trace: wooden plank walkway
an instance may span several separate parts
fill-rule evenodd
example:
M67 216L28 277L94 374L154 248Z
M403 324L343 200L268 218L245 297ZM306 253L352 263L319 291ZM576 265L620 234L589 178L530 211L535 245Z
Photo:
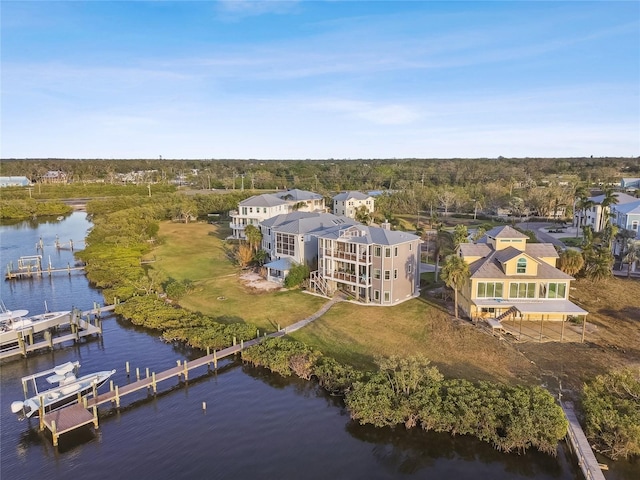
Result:
M603 473L590 445L577 419L572 402L561 402L561 406L569 423L568 432L568 437L570 445L575 454L578 459L578 464L587 480L605 480Z
M183 377L185 381L188 381L190 371L205 366L209 368L212 364L217 370L217 362L222 359L242 352L246 348L256 345L267 338L280 337L304 327L321 316L335 304L344 300L344 296L338 295L324 304L322 308L310 316L291 325L270 334L247 341L242 341L238 344L205 355L189 362L185 360L173 368L157 373L152 373L143 378L121 387L112 385L109 391L91 398L84 397L82 405L76 404L45 415L46 421L41 424L41 429L48 428L52 433L54 440L54 445L57 445L57 437L62 434L93 422L97 429L97 407L106 403L113 403L119 408L121 397L145 389L157 394L157 383L170 379ZM79 414L78 408L83 409L86 414ZM93 415L86 410L88 408L93 409ZM52 420L57 420L53 425ZM83 313L94 312L88 311Z

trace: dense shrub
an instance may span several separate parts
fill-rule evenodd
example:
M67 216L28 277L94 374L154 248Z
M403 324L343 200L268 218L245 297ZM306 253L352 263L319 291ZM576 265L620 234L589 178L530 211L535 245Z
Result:
M4 199L0 201L0 218L5 219L12 219L17 220L26 219L34 217L66 215L74 211L71 207L59 201L53 201L41 202L31 199L22 199L8 200Z
M594 380L585 385L583 392L583 405L586 416L586 432L588 437L597 444L599 451L613 459L626 458L640 455L640 368L631 368L596 377Z
M242 356L243 360L257 366L263 366L283 376L289 376L297 371L303 373L302 378L310 378L312 372L311 367L319 357L319 353L313 351L303 343L280 337L267 339L262 342L243 351Z
M288 288L292 288L301 285L310 275L310 271L308 266L302 264L300 265L293 265L290 270L284 282L284 286Z

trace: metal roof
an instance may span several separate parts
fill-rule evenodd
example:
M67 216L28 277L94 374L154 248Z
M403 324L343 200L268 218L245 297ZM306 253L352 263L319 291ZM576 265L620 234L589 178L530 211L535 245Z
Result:
M528 236L522 233L510 226L507 225L495 227L486 232L485 235L489 237L496 238L511 238L522 239L520 238L528 239Z
M347 192L342 192L333 197L334 200L341 201L345 201L350 199L361 200L365 200L372 197L370 195L366 195L358 191L345 191Z
M523 314L552 314L585 315L589 313L569 300L561 299L532 299L529 301L521 299L514 300L506 299L477 299L474 302L477 307L484 308L506 308L515 307Z

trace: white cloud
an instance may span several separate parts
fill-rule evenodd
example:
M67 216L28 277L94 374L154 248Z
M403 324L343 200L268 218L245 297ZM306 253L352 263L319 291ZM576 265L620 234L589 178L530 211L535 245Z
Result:
M322 111L336 112L345 114L353 118L359 118L378 125L403 125L410 124L422 117L421 113L416 109L406 105L398 104L379 104L371 102L329 99L329 100L316 101L308 104L309 108Z

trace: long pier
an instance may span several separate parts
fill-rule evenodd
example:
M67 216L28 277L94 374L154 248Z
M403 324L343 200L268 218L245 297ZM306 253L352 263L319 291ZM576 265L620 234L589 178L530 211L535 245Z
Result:
M99 336L102 335L102 323L100 315L105 312L114 311L115 305L110 305L103 307L96 307L90 310L84 311L74 311L61 318L56 327L70 325L70 333L62 335L54 335L50 332L44 332L42 340L34 341L32 329L27 328L16 332L17 342L15 346L4 349L0 351L0 360L22 355L25 356L38 350L47 348L52 349L57 345L71 341L76 342L85 337L95 335ZM91 316L94 317L92 321Z
M191 371L206 366L209 370L212 364L217 371L218 361L242 352L246 348L253 346L268 338L281 337L302 327L317 319L336 303L344 300L343 296L337 295L314 314L287 327L282 328L278 327L278 331L260 336L260 330L257 331L256 338L246 341L241 340L239 344L234 337L232 346L211 353L209 348L204 356L189 362L177 360L177 366L158 373L146 371L144 378L141 378L140 371L136 369L136 381L120 387L111 382L109 391L98 395L96 391L91 398L85 397L81 400L84 413L79 413L78 403L44 415L40 423L40 430L47 429L51 432L54 446L57 446L61 434L91 423L98 429L97 406L110 403L119 409L122 397L144 389L157 395L158 383L174 378L182 379L187 382ZM131 374L128 361L126 367L127 375ZM92 415L87 409L93 409Z
M599 463L596 458L590 445L577 419L572 402L560 402L561 406L569 423L568 432L568 442L572 450L578 459L578 463L586 480L605 480Z

